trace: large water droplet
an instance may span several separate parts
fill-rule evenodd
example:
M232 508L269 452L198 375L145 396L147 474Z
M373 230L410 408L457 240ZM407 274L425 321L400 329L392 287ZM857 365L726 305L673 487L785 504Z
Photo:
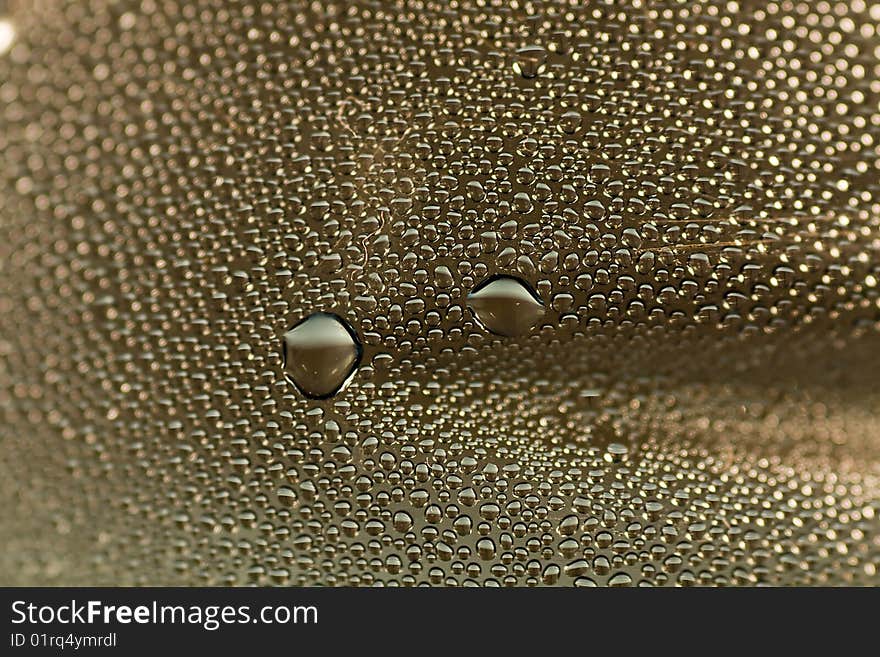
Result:
M296 325L282 337L285 375L304 395L313 398L326 398L338 392L357 366L361 355L361 347L351 329L337 316L325 313L315 313Z
M521 280L505 276L492 279L478 287L468 297L468 304L477 319L487 330L499 335L510 337L525 334L544 315L545 309L537 295Z

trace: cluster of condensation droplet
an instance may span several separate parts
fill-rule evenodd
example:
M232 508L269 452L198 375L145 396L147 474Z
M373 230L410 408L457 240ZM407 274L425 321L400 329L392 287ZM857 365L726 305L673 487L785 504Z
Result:
M93 1L10 5L0 56L0 488L3 494L0 581L5 584L672 585L879 583L880 550L880 304L880 5L853 1L384 2Z

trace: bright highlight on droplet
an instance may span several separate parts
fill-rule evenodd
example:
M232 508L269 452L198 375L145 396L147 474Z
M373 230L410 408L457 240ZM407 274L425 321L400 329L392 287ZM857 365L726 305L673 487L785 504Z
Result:
M15 38L16 32L13 24L7 20L0 20L0 55L5 54L10 49Z

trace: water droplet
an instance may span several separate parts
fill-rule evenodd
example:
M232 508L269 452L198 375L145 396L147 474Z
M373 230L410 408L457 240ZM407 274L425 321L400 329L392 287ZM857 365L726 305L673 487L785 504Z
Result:
M353 372L361 357L361 347L351 329L336 315L325 313L315 313L296 325L283 336L284 371L287 377L304 395L313 398L325 398L337 393Z
M611 443L606 447L605 460L610 463L617 463L623 461L626 457L628 453L628 449L625 445L618 443Z
M490 280L478 287L468 297L468 304L477 319L487 330L498 335L510 337L526 334L545 313L545 308L535 293L520 279L504 276Z
M629 574L622 572L613 575L608 581L608 586L613 587L627 587L631 586L633 582L632 578Z
M528 79L536 77L541 71L547 56L546 50L538 45L521 48L516 51L516 60L513 66L523 77Z

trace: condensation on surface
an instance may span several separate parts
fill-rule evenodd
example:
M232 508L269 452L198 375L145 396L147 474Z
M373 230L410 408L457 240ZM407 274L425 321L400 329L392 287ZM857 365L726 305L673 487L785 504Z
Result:
M880 258L880 5L856 1L716 2L253 2L245 0L20 1L1 18L12 29L0 61L0 523L0 584L650 585L877 584L880 555ZM303 361L285 363L285 335L315 314L337 318L353 342L328 360L291 338ZM494 296L484 318L468 298L490 280L519 281Z

